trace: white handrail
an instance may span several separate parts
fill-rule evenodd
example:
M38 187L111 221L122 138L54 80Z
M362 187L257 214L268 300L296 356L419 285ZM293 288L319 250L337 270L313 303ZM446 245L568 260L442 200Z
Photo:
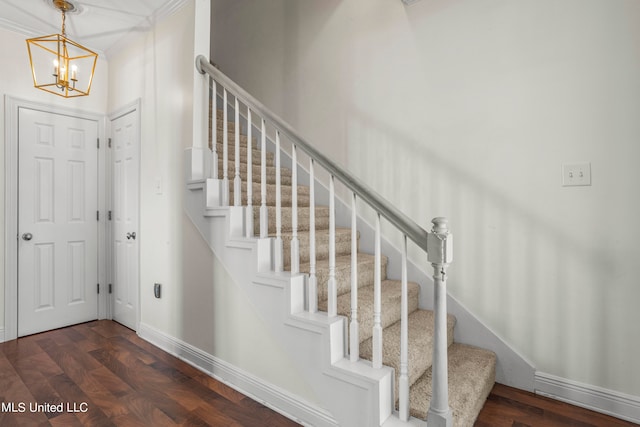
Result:
M289 125L227 76L208 62L204 56L200 55L196 59L196 67L202 74L207 73L224 86L234 92L245 105L251 106L252 110L261 117L268 121L292 142L296 145L348 188L362 200L378 212L423 250L427 252L427 231L368 186L355 176L330 159L303 138Z

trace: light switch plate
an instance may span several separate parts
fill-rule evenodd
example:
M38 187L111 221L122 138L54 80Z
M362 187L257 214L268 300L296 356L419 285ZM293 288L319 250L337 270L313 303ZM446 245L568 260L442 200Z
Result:
M591 165L588 163L582 163L562 164L562 186L591 186Z

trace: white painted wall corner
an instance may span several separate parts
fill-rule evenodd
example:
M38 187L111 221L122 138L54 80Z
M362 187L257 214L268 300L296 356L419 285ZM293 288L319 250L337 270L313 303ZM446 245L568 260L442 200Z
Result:
M5 335L4 328L0 328L0 343L4 342L5 340Z
M640 423L640 397L634 396L603 388L573 381L542 372L536 372L535 377L535 393L571 404L616 417L628 421L636 423Z

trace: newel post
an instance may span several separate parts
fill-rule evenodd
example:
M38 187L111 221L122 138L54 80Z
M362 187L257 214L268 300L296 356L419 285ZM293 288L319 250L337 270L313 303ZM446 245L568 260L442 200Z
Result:
M453 250L452 241L452 236L449 232L446 218L439 217L432 220L433 227L427 238L428 260L432 265L434 269L433 279L434 283L434 326L432 378L432 396L427 416L427 423L429 427L449 427L453 426L451 411L448 404L447 320L447 306L446 271L452 259Z

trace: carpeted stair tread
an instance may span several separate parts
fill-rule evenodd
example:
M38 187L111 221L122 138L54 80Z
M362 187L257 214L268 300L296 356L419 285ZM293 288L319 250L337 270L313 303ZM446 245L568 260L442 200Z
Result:
M233 175L235 168L235 148L234 144L229 143L228 148L228 165L229 175ZM261 165L261 151L253 148L252 153L252 165ZM224 161L224 152L222 143L216 146L217 150L218 160L219 163ZM267 152L266 159L266 166L275 166L275 160L273 153ZM247 156L246 145L243 153L242 147L241 146L240 159L240 163L247 163Z
M246 141L241 141L240 148L241 158L245 159L247 155L247 146ZM221 139L217 142L216 149L219 157L222 157L224 146ZM252 157L256 157L261 158L262 150L254 145L252 148ZM230 156L235 152L235 141L230 139L228 142L228 149ZM275 153L267 151L265 158L275 160Z
M351 229L337 227L335 231L336 232L335 243L336 256L347 255L351 253ZM316 260L326 259L329 255L329 229L323 230L316 230ZM293 232L282 232L281 235L283 242L283 252L284 270L290 271L291 251L291 240L293 236ZM298 233L298 237L300 250L300 263L308 263L310 258L308 249L309 245L309 233L305 231ZM274 233L271 237L275 237Z
M337 295L340 295L350 291L351 283L351 255L336 256L336 262L335 275L336 279ZM372 284L374 279L374 256L370 254L358 253L357 260L358 286L361 287ZM318 260L316 266L316 274L318 286L318 300L319 302L327 299L327 285L329 274L328 259L323 260ZM386 278L387 257L381 256L381 274L382 280ZM300 268L301 272L305 273L309 272L309 263L301 263Z
M328 229L329 223L329 208L326 206L315 206L315 217L316 233L321 230ZM310 207L304 206L298 208L298 229L300 232L309 230L309 217ZM292 229L292 208L289 206L282 206L282 232L290 232ZM267 214L269 226L268 234L276 234L276 208L273 206L267 206L268 214ZM253 205L252 207L254 214L254 235L259 237L260 217L260 205ZM303 249L308 252L308 248L301 247L301 252Z
M232 120L233 119L230 114L228 118L227 127L228 133L235 133L235 121ZM217 121L216 127L218 131L223 131L224 129L224 121L223 117L220 117ZM240 129L240 133L242 134L246 134L246 129L241 124ZM230 117L231 119L230 121L229 119Z
M496 355L490 351L467 345L455 343L448 348L448 369L449 403L453 416L453 426L458 427L472 427L490 392L495 382L495 375ZM419 380L414 383L410 390L410 408L411 416L425 420L430 403L432 388L431 368Z
M400 319L401 301L401 282L396 280L385 280L381 282L381 326L385 328L395 323ZM374 289L373 285L358 288L358 327L359 341L362 342L368 339L372 336L373 321L373 297ZM412 282L408 282L407 286L408 292L408 312L410 313L418 309L419 297L419 284ZM351 292L338 296L337 307L338 314L347 317L349 324L351 320ZM326 301L320 301L318 308L322 311L326 311Z
M266 166L266 180L267 184L276 184L276 168L273 166ZM281 168L281 185L291 185L292 179L290 170L286 168ZM252 164L252 182L257 183L261 183L261 169L260 165ZM245 186L246 186L247 174L247 165L244 160L240 165L240 175ZM223 179L223 161L220 157L218 160L218 179ZM230 162L228 173L230 178L235 177L235 165Z
M329 210L328 206L315 206L315 216L316 234L321 230L326 230L329 226ZM299 232L305 231L309 231L309 220L310 206L305 206L298 209L298 228ZM282 232L288 232L292 231L292 207L282 207ZM267 206L268 212L268 235L276 234L276 208L273 206ZM254 236L260 236L260 206L254 204L252 207L254 214ZM304 249L308 254L308 248L301 247L301 253Z
M432 363L434 320L434 311L418 309L412 312L409 316L408 332L409 342L408 356L409 364L409 384L413 384L429 369ZM400 341L401 325L399 321L383 330L383 364L394 368L396 373L396 392L399 374L400 352ZM361 343L360 350L361 357L367 360L372 360L372 337ZM447 315L448 347L453 343L453 331L456 321L454 316Z
M227 132L227 140L230 147L234 146L236 142L236 132L231 130ZM221 128L216 134L216 141L220 147L224 142L224 133ZM240 133L240 146L247 147L247 141L249 140L249 136L244 133ZM258 141L255 135L251 135L251 141L254 149ZM211 142L214 135L209 135L209 148L211 148Z
M309 206L309 187L305 186L298 186L298 201L298 206ZM281 202L282 206L291 206L292 204L291 191L292 193L292 187L287 185L281 185ZM258 206L261 204L261 183L252 182L252 204ZM272 184L267 184L267 197L266 204L274 207L276 203L276 185ZM233 206L234 198L234 188L233 177L229 177L229 188L230 198L229 196L230 205ZM246 181L241 187L241 197L242 205L246 207Z

